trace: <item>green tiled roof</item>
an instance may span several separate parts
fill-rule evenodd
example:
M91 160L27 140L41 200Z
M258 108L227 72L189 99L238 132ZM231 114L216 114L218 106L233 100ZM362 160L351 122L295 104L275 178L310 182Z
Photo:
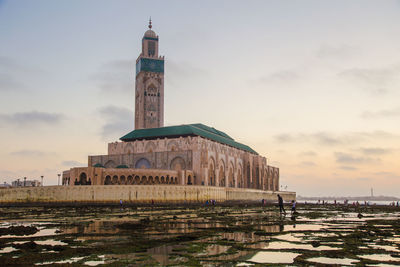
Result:
M189 125L184 125L164 127L157 128L141 129L135 130L131 132L120 138L121 141L125 141L144 140L162 138L174 138L182 136L200 136L232 147L249 152L255 154L259 154L248 146L237 142L227 134L214 128L201 124L187 124Z
M93 165L93 167L100 167L104 168L105 167L101 164L99 163L95 163L97 164Z
M128 166L126 165L119 165L115 168L128 168Z

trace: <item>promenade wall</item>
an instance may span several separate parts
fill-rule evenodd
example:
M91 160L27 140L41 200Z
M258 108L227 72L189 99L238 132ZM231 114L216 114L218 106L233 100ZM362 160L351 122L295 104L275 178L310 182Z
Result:
M264 191L252 189L234 188L227 188L207 186L193 186L161 185L93 185L91 186L56 186L34 187L9 188L0 190L0 203L33 203L37 202L64 203L82 202L105 203L118 203L121 198L124 202L139 203L148 203L153 200L156 202L203 202L210 199L213 199L220 202L240 200L247 201L260 201L264 199L268 201L277 201L277 194L281 195L285 201L290 201L296 198L295 192Z

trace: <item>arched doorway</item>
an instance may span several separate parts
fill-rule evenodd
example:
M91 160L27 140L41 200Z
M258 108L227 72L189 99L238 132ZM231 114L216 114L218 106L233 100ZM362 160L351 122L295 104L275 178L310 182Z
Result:
M87 177L86 173L82 172L79 177L79 184L82 185L86 185L87 183Z
M110 185L111 183L111 176L107 175L105 179L104 185L105 184L106 185Z

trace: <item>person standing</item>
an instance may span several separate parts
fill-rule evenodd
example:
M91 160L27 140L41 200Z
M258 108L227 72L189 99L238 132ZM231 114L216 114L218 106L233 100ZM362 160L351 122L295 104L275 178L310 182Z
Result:
M292 205L291 212L292 216L296 211L296 201L294 200L292 200Z
M283 205L283 200L282 198L278 193L277 198L278 196L278 201L280 212L281 213L283 212L286 216L286 212Z

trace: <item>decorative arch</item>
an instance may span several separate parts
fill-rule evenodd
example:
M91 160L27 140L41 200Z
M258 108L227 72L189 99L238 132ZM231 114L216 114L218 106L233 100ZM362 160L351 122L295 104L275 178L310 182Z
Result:
M137 185L140 184L140 177L139 176L135 176L134 183L135 184Z
M232 162L229 163L228 176L228 186L231 187L235 187L234 169Z
M239 164L239 167L237 171L237 175L238 185L239 188L243 187L244 183L243 179L242 170L241 166Z
M112 160L110 160L106 162L104 166L107 168L114 168L118 165Z
M218 176L219 178L219 186L224 187L226 182L225 172L226 172L225 168L225 164L223 160L221 159L219 162L219 170L218 168L219 174L218 172L219 176Z
M136 162L135 167L135 168L142 169L146 169L144 168L148 169L151 168L151 164L150 164L149 160L148 160L145 158L141 158Z
M209 160L208 171L209 171L208 175L209 181L209 185L214 186L215 186L215 161L213 157L210 157Z
M150 141L149 140L145 147L145 151L146 153L150 153L155 152L156 148L156 146L154 142Z
M179 147L177 142L174 140L172 140L168 142L167 146L167 150L170 151L174 151L178 150Z
M251 180L250 171L250 165L248 162L247 167L247 172L246 170L247 177L246 186L247 188L251 188L251 182L250 178Z
M173 170L182 170L186 169L186 165L185 160L181 157L177 156L179 157L175 157L171 162L170 165L170 169Z
M134 145L133 147L132 143L129 142L125 147L124 152L126 154L130 154L134 153Z
M79 184L82 185L86 185L87 183L87 176L85 172L82 172L79 177Z
M132 183L133 185L133 176L131 175L130 174L127 178L127 184L131 185Z

